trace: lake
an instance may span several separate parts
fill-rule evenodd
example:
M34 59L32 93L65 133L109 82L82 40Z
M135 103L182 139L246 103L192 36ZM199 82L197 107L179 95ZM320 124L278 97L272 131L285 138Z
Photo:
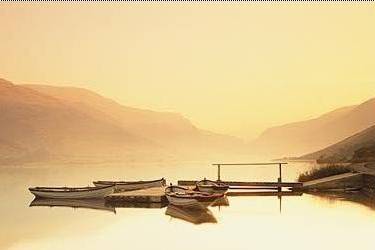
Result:
M166 176L168 182L174 182L179 179L216 178L216 169L206 162L172 163L161 162L153 164L138 164L134 163L85 165L28 166L0 167L1 190L0 223L0 249L8 250L83 249L97 250L110 249L215 249L333 249L375 249L375 242L372 237L375 231L375 211L371 203L351 201L344 197L323 197L304 194L300 196L284 196L280 199L276 196L228 197L229 206L209 207L206 217L210 217L206 223L195 224L177 217L189 216L188 212L172 210L177 216L166 215L167 207L159 208L131 208L95 209L39 206L29 207L33 197L26 188L30 186L56 185L61 186L71 185L82 186L91 185L92 180L107 179L153 179ZM254 180L275 181L278 175L278 168L266 167L222 167L222 180ZM308 163L292 163L283 170L283 181L294 181L300 172L313 167Z

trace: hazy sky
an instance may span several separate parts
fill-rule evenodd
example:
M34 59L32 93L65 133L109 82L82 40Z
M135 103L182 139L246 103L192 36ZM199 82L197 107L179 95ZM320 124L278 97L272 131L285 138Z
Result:
M240 136L253 137L267 127L312 117L338 107L359 103L375 95L375 3L270 3L249 3L38 3L0 3L0 76L18 83L40 83L79 86L89 88L126 105L162 111L175 111L183 114L201 128Z

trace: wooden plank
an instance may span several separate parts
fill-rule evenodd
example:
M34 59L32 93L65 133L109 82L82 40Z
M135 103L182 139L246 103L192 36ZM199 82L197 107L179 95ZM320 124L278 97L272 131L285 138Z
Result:
M109 201L106 201L106 204L112 207L117 208L152 208L159 209L167 206L169 204L166 202L158 203L154 202L150 203L142 202L132 202L117 200L113 200Z
M114 193L109 195L104 198L108 202L125 202L146 203L163 203L167 202L167 199L165 195L165 187L153 187L155 188L150 188L146 189L130 191L126 192Z
M243 186L233 186L228 189L233 190L277 190L280 188L276 187L259 187Z
M266 191L262 192L229 192L225 195L230 196L302 196L303 193L301 192L297 192L287 191L275 192Z
M220 181L223 183L230 186L246 186L250 187L254 186L273 187L294 187L299 188L297 187L302 187L303 184L299 182L251 182L230 181L229 181ZM193 186L195 185L197 181L195 180L179 180L178 183L178 185L185 186Z

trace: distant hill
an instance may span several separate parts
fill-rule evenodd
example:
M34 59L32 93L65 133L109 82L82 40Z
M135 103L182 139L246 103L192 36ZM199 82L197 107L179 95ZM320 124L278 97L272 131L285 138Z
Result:
M176 150L190 148L194 148L195 150L204 149L211 147L215 150L225 149L227 150L244 146L242 140L226 135L222 135L199 129L195 126L187 119L178 113L166 112L160 112L124 106L110 99L106 98L86 89L71 87L57 87L42 85L24 85L24 86L53 97L60 100L74 108L84 113L107 120L123 128L130 133L139 137L146 138L154 142L160 147Z
M302 156L299 158L306 159L313 159L318 160L322 162L331 162L350 161L354 161L354 162L370 160L371 156L373 159L375 156L373 153L375 148L375 126L371 126L373 127L368 128L333 145L313 153Z
M41 85L17 85L0 78L0 163L43 161L53 159L80 159L95 160L124 158L153 159L151 158L176 157L191 154L203 156L210 151L219 153L244 148L242 143L239 139L228 136L220 135L198 129L188 120L177 113L159 112L126 107L86 89L67 87L56 87Z
M302 155L311 152L321 149L338 142L375 124L375 117L374 113L375 107L375 98L359 105L340 108L314 119L292 123L281 126L271 128L266 130L254 143L259 150L277 157Z
M8 81L2 79L0 82L0 138L1 162L18 160L29 161L45 160L49 158L64 157L68 155L71 157L80 155L81 156L103 154L118 154L124 149L129 150L132 148L149 148L153 146L151 141L131 134L121 127L107 120L92 116L73 107L56 98L23 86L15 85Z

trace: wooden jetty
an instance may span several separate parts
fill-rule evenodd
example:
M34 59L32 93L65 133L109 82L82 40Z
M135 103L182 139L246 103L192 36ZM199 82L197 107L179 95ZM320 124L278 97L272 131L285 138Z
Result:
M230 190L227 196L274 196L299 195L299 193L292 194L292 191L283 191L283 188L300 190L302 187L302 183L296 182L282 182L282 166L288 163L278 162L276 163L234 163L230 164L226 163L212 164L213 166L217 166L218 172L217 180L230 186ZM276 182L252 182L230 181L225 181L221 180L221 167L224 166L256 166L262 165L265 166L278 166L279 172L279 176ZM164 204L168 203L165 193L165 187L156 187L144 189L111 194L105 197L106 202L113 204L122 204L126 207L131 203L148 203L150 204L155 203ZM195 187L197 180L179 180L177 185ZM254 190L254 192L245 192L242 190ZM230 191L235 189L237 191Z
M304 185L300 182L282 182L282 167L289 163L281 162L276 162L274 163L217 163L212 165L217 167L217 181L219 181L230 186L229 188L232 189L265 190L276 190L281 193L282 188L293 189L300 189ZM276 182L260 182L226 181L221 180L221 166L278 166L279 176ZM177 185L186 186L193 186L198 181L194 180L179 180Z
M124 203L122 204L131 203L168 203L167 199L165 195L165 187L153 187L155 188L150 188L139 190L115 193L109 195L105 197L106 202L110 203L119 204Z

